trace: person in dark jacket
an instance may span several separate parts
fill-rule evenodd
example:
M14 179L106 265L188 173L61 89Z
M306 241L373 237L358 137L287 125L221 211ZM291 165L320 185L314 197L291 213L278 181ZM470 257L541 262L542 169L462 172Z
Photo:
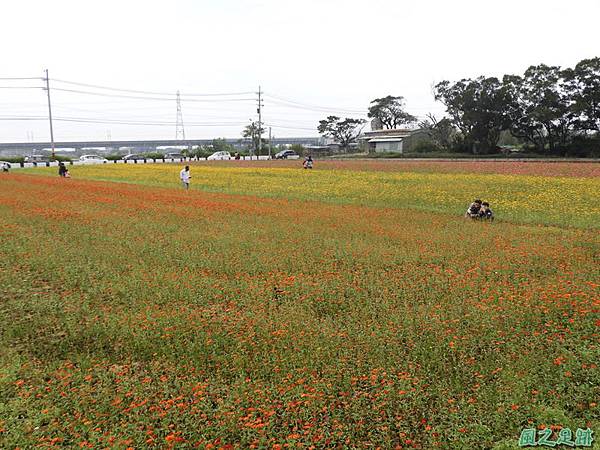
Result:
M493 221L494 219L494 215L492 210L491 210L489 202L482 202L481 209L480 207L479 214L479 218L481 219Z
M65 162L60 161L58 165L58 173L60 177L65 177L67 173L67 169L64 163Z
M465 218L477 219L482 206L482 201L478 199L476 199L471 204L467 210L465 214Z

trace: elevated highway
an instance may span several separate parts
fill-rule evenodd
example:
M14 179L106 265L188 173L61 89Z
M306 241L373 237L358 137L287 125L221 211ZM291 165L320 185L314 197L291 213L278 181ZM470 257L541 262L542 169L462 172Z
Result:
M203 145L210 145L214 139L202 139L170 140L166 139L164 140L122 140L100 141L65 141L55 142L55 147L58 152L61 149L72 149L81 150L87 148L103 148L113 151L117 151L122 148L126 148L134 152L140 152L155 151L160 147L180 147L182 146L191 147ZM0 152L5 153L9 152L28 153L50 149L52 144L49 142L21 142L19 143L0 143ZM309 145L319 145L323 139L317 137L293 137L289 138L273 138L273 145L290 145L294 144ZM237 148L249 145L249 140L233 139L226 139L227 143Z

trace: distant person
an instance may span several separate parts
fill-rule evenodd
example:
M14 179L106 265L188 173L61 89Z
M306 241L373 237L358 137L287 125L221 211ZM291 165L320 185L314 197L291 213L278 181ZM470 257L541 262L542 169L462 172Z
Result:
M1 167L2 172L8 173L10 168L10 164L7 162L2 162Z
M494 215L492 210L491 210L489 202L482 202L481 209L480 207L479 214L479 218L481 219L493 221L494 219Z
M190 174L190 170L189 166L185 166L185 168L180 171L180 178L183 185L186 190L188 190L191 176Z
M303 168L306 169L312 169L313 167L313 160L311 155L308 155L305 159L303 164Z
M58 165L58 173L60 177L66 177L68 172L68 171L64 163L65 162L60 161Z
M468 218L475 219L479 218L479 213L481 209L482 205L482 201L478 199L475 199L471 204L467 210L465 214L465 218Z
M238 152L236 152L234 157L236 161L237 160L240 160L241 158L240 153Z

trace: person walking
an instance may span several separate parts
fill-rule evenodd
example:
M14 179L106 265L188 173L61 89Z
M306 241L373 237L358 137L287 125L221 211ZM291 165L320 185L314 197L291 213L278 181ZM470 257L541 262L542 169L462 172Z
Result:
M67 171L65 164L61 161L58 164L58 173L60 177L66 177Z
M191 178L189 166L185 166L185 168L180 171L180 179L185 189L188 190L189 188L190 178Z

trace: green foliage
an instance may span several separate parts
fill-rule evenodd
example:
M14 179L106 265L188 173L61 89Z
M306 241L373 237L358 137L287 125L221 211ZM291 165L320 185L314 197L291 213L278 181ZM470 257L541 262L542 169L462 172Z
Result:
M356 141L362 130L366 121L363 119L356 119L348 118L342 119L336 116L328 116L327 118L319 122L318 132L324 136L332 138L339 144L342 149L347 150L350 144L356 142Z
M164 153L158 152L151 152L144 154L145 158L150 159L160 159L164 158Z
M464 79L455 83L444 81L435 86L435 98L445 104L452 125L460 131L453 136L455 150L488 153L494 151L501 133L508 130L517 141L535 147L536 152L551 155L579 155L590 156L597 155L596 136L600 131L600 57L580 61L573 69L541 64L529 67L523 75L505 75L501 83L495 78Z
M458 127L461 132L465 144L474 153L489 153L495 150L501 131L505 129L507 96L502 84L497 78L490 78L480 77L474 80L464 79L453 84L447 81L443 81L435 86L435 99L442 102L446 107L453 124Z
M428 135L438 149L447 151L451 151L456 140L457 136L456 130L450 119L446 118L439 120L432 114L428 114L427 119L419 123L420 128L427 131Z
M212 150L209 154L209 155L215 152L223 151L227 151L231 153L235 152L235 147L227 142L225 138L216 138L218 139L213 139L212 144ZM204 149L204 151L208 151L208 149Z
M265 134L266 130L261 124L260 128L258 122L253 121L249 125L245 127L242 133L242 137L251 139L253 149L255 154L258 154L259 142L264 134ZM265 151L265 149L263 146L262 150ZM268 148L266 150L268 153Z
M19 164L24 162L24 157L10 157L0 156L0 160L3 161L5 161L11 163Z
M401 96L393 96L389 95L383 98L378 98L372 101L368 111L368 117L377 120L384 128L391 129L395 129L403 125L407 125L416 122L417 118L404 110L404 98Z
M565 72L554 66L539 65L528 68L523 77L515 76L505 76L503 82L509 99L506 110L508 127L513 135L523 139L534 145L542 152L547 146L551 152L558 148L566 145L573 129L575 122L575 118L570 109L571 100L563 87L565 80Z
M71 162L72 162L72 158L70 157L59 155L55 155L54 160L54 161Z
M440 152L441 148L435 141L427 139L429 140L421 140L416 143L410 148L410 152L421 153Z
M600 56L592 59L586 59L579 62L574 69L565 71L566 88L573 103L571 107L574 114L577 118L576 123L576 127L580 130L600 132Z

